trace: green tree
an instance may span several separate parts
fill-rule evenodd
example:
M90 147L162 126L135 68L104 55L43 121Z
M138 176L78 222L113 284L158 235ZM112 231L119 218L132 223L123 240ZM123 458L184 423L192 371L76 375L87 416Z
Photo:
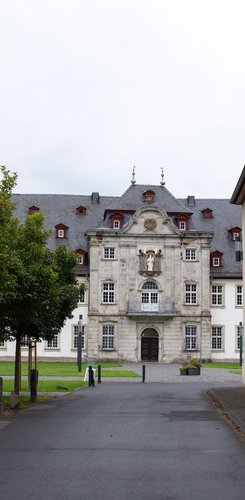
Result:
M45 230L44 225L45 220L43 215L38 212L28 216L22 224L13 214L14 207L11 201L12 189L16 182L16 174L12 174L1 166L2 178L0 185L0 230L1 234L0 247L0 338L6 340L16 340L15 367L15 393L19 395L20 383L19 377L20 369L20 352L22 339L26 335L36 340L42 339L49 340L60 331L67 317L72 317L72 312L78 301L78 295L81 290L78 286L75 273L76 259L75 253L70 251L66 246L58 246L55 251L49 250L48 245L49 232Z

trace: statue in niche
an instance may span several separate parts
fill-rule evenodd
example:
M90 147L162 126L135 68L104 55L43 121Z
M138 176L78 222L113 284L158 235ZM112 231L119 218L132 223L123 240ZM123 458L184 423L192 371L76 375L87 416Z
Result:
M146 259L147 271L153 271L154 266L154 262L155 258L153 254L148 254L148 255Z

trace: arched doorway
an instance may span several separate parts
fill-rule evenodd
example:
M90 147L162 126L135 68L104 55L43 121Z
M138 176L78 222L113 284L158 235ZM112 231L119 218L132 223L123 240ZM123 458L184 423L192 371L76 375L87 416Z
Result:
M147 328L142 332L141 337L141 360L144 361L158 361L159 340L157 331L155 329L151 328Z

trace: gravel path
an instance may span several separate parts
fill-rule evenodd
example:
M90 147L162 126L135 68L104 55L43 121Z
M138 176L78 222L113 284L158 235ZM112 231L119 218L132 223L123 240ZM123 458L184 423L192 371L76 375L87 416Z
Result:
M198 376L180 376L180 364L168 364L148 363L144 363L145 367L145 382L159 382L174 383L172 382L184 383L217 382L232 383L236 382L240 384L242 383L242 376L237 374L230 373L228 369L214 368L201 368L201 374ZM107 378L102 378L102 382L124 382L129 381L134 382L141 382L143 363L124 363L122 369L134 371L140 375L139 379Z

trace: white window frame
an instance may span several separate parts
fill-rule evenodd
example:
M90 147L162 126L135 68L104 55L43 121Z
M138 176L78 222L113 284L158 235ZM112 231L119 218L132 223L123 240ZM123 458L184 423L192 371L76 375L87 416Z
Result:
M212 266L215 267L220 267L220 257L218 256L214 256L212 259Z
M118 219L114 219L113 222L113 228L116 229L120 229L120 220Z
M111 350L115 350L115 325L109 324L103 324L102 327L102 350L111 351Z
M224 330L223 326L218 325L216 326L212 326L211 331L211 350L214 351L223 351L224 349Z
M55 334L52 340L46 341L46 347L44 347L48 350L59 350L60 338L59 334Z
M233 241L240 241L240 232L232 232L232 237Z
M115 247L104 247L104 253L103 258L107 260L114 260L115 258Z
M198 349L198 332L197 325L185 325L185 350L190 351L197 351Z
M220 284L216 284L211 286L211 306L218 307L222 307L224 304L224 286Z
M75 324L73 325L72 326L72 350L77 350L77 342L79 330L79 326ZM82 336L82 349L85 349L85 327L83 324L81 328Z
M58 238L64 238L65 236L65 230L63 229L58 229Z
M186 283L185 288L185 305L197 305L197 284L193 283Z
M79 254L78 252L77 257L77 264L81 264L80 265L84 264L84 256L83 254Z
M114 304L115 302L115 283L111 282L105 282L103 283L102 296L102 303L105 304Z
M179 229L181 231L185 231L186 229L186 222L184 221L179 221L179 225L178 223Z
M190 261L196 261L197 259L197 252L196 248L186 248L185 251L185 260Z
M243 285L236 285L236 307L243 307Z

